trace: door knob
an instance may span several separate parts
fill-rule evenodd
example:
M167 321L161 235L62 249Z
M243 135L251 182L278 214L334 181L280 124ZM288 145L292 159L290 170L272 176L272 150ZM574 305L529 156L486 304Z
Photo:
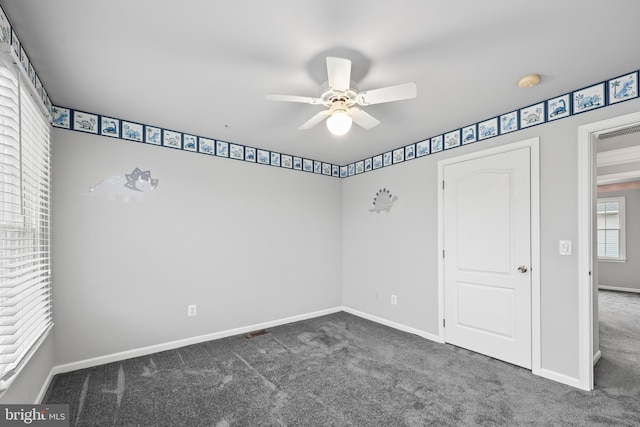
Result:
M523 266L520 266L516 269L521 273L525 273L529 270L528 269L526 266L522 265Z

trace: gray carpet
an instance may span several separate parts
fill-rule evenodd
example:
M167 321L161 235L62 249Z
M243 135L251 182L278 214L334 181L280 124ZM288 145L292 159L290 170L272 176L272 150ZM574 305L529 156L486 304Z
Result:
M602 300L603 358L596 368L597 388L589 393L531 375L530 371L452 346L439 344L365 320L343 312L270 329L268 334L249 339L237 336L60 375L54 378L43 402L70 404L71 426L427 426L528 425L533 426L640 425L639 326L640 300L634 297L632 303L608 293ZM617 335L625 335L625 343L618 342Z
M600 290L599 295L600 344L602 358L595 367L595 385L604 390L618 388L638 391L640 387L640 294ZM640 398L637 403L640 408Z

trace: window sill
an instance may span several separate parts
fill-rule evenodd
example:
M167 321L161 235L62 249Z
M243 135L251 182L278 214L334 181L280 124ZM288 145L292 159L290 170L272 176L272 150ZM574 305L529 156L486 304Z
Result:
M605 262L622 263L626 263L628 259L624 258L598 258L598 261L601 262Z

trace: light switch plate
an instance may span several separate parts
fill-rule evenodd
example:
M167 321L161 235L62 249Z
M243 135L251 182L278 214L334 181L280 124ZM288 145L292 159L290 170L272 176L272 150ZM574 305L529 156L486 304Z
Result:
M559 254L562 255L571 255L572 253L572 241L570 240L560 240L559 243Z

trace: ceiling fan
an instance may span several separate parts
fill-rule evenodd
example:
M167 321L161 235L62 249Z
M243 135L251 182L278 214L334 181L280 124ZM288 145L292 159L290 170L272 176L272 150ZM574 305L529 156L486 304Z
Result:
M365 106L414 98L417 96L417 85L413 82L360 92L351 84L351 60L335 57L326 57L328 80L321 88L319 97L312 97L266 93L266 100L306 103L314 105L322 105L329 108L316 114L298 128L300 130L310 129L327 118L326 125L331 133L339 136L348 132L353 122L366 129L370 129L381 123L368 113L356 106Z

